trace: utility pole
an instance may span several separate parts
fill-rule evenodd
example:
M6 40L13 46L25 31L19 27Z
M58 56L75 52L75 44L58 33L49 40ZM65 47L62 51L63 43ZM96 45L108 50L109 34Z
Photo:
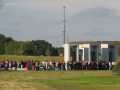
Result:
M64 45L66 42L66 6L65 5L63 6L64 12L64 21L63 19L64 27L63 33L64 35Z
M64 38L64 42L63 42L65 46L66 42L67 44L66 39L66 6L64 4L63 8L64 12L63 15L64 13L64 18L63 22L64 26L63 30ZM69 61L65 62L65 68L67 72L68 69L68 62ZM65 49L66 47L64 46L64 56L65 58L67 53L68 55L69 50L66 54L65 50L67 49ZM68 50L68 47L67 48ZM68 57L68 56L67 55L67 57Z

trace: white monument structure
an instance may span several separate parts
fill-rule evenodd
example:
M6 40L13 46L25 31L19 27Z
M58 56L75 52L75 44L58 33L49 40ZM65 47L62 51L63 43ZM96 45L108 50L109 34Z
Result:
M90 63L92 61L100 61L100 60L104 61L108 61L112 62L116 60L117 56L117 50L115 44L111 41L83 41L81 42L71 42L64 45L64 59L65 63L68 63L70 61L74 62L87 61Z

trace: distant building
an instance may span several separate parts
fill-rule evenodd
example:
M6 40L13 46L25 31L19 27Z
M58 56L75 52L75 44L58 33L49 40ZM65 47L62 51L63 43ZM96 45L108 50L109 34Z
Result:
M118 55L118 45L115 44L114 41L82 41L80 42L70 42L64 45L64 60L66 63L70 61L74 61L72 62L77 61L75 62L84 61L89 61L87 62L96 61L108 61L113 62L117 59Z

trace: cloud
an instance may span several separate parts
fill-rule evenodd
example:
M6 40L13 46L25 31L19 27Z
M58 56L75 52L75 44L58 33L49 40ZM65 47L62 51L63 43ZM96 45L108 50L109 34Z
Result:
M65 4L67 7L67 29L70 41L71 40L90 40L97 39L118 40L120 31L119 33L120 25L119 27L120 19L119 15L120 11L120 0L3 0L4 6L1 11L0 14L0 32L12 37L18 40L26 40L39 39L43 39L47 40L51 42L55 45L62 44L62 40L63 22L62 23L63 17L63 10L62 6Z
M115 16L114 14L114 10L105 8L98 7L100 8L90 8L83 11L78 14L77 14L74 16L72 18L69 22L68 27L69 25L68 31L70 39L71 40L119 40L119 34L117 33L120 33L119 28L120 30L120 24L119 26L120 20L120 16Z
M2 9L4 5L3 0L0 0L0 9Z

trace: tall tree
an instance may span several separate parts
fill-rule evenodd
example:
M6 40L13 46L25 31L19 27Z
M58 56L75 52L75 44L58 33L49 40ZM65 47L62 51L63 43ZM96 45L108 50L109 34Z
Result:
M20 55L35 55L40 56L38 55L50 56L50 55L54 56L59 55L58 52L59 54L58 50L59 50L58 48L54 48L50 43L44 40L36 40L23 42L21 41L16 41L14 40L10 37L5 37L4 35L0 34L0 54L5 54Z

